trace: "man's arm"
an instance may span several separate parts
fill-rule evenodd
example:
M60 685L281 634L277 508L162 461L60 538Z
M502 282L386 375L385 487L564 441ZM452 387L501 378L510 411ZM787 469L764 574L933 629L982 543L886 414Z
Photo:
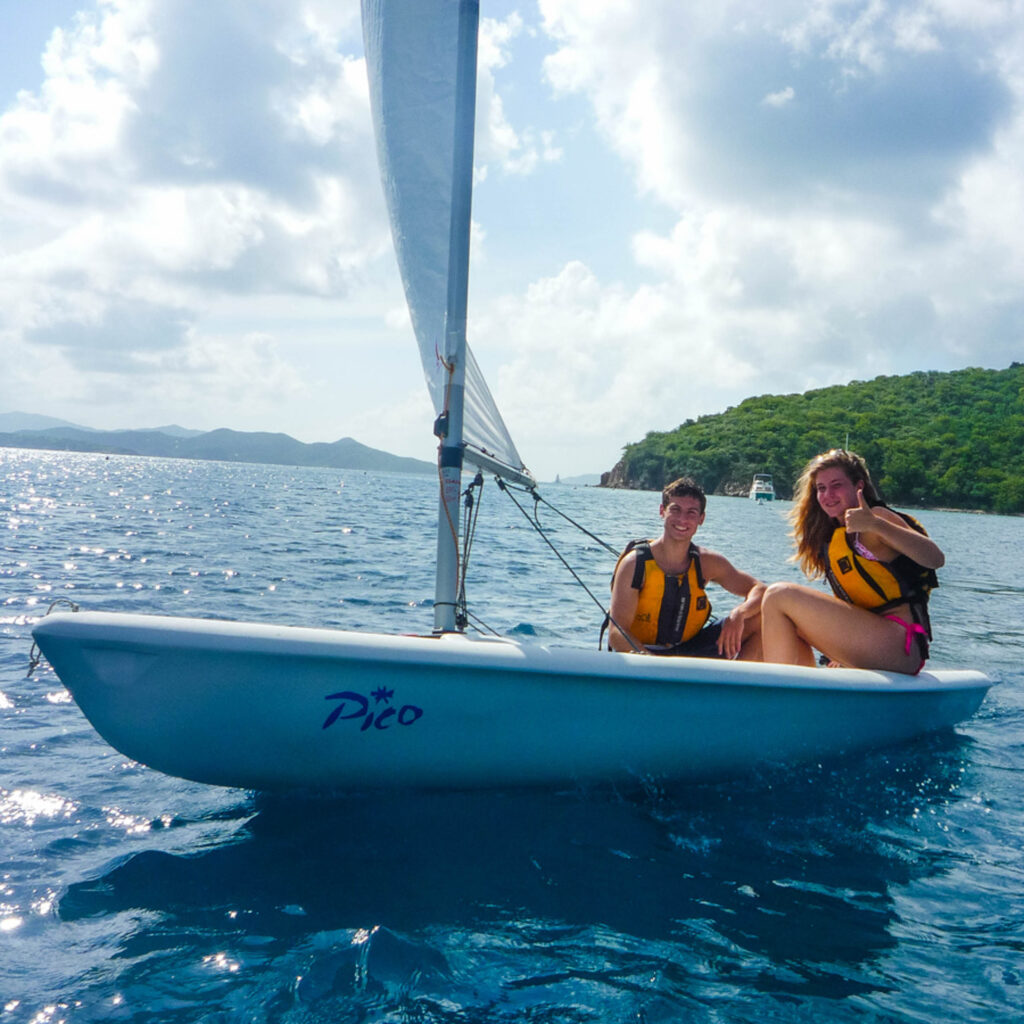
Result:
M632 587L637 552L631 551L623 559L617 569L612 587L612 594L609 614L612 621L609 626L609 644L612 650L621 652L646 653L643 645L628 633L628 627L633 623L639 602L639 592Z
M717 584L729 592L745 599L733 609L723 621L719 641L719 651L731 659L738 655L744 641L753 629L760 614L760 605L767 586L752 576L737 569L723 556L715 552L701 551L701 564L706 580Z

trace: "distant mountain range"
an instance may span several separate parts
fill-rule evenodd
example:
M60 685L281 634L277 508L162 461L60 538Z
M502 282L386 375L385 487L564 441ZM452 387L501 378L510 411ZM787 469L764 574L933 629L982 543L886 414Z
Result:
M576 487L583 486L599 486L601 479L601 474L593 473L562 477L557 475L553 483Z
M435 467L431 462L398 456L366 446L349 437L331 443L303 443L283 433L245 432L221 429L206 432L186 429L176 425L146 429L106 431L87 428L65 421L34 414L12 412L0 414L0 448L24 448L284 465L305 466L418 474L435 473Z

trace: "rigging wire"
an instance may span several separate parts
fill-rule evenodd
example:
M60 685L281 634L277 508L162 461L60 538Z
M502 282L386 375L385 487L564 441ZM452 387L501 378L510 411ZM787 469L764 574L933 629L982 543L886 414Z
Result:
M512 493L513 485L499 478L495 478L499 488L507 494L516 506L566 568L603 612L607 615L607 610L565 558L557 549L540 523L537 512L538 503L540 499L534 488L523 488L524 492L529 493L534 499L534 513L532 517ZM597 538L593 538L614 553L614 549ZM579 528L593 537L594 536L580 526Z
M538 494L534 486L526 487L510 483L499 476L495 476L496 484L513 502L526 519L604 615L605 626L613 624L637 653L645 653L611 616L610 611L588 586L551 540L539 517L539 507L541 503L613 555L618 555L617 550ZM475 629L496 636L501 635L477 616L469 612L466 594L466 583L483 493L484 477L480 470L463 493L462 546L457 565L456 626L461 632L472 622ZM534 502L532 516L514 495L512 490L518 490L531 496ZM476 498L473 492L480 492Z
M606 623L613 625L637 653L645 653L612 617L609 610L591 590L556 547L540 522L538 509L541 502L613 554L618 554L616 549L575 521L538 494L535 487L522 487L518 489L530 495L534 501L532 517L512 493L514 485L496 476L496 482L501 490L507 494L520 511L587 594L604 614Z
M30 652L28 670L27 668L26 679L30 678L41 662L43 656L37 642L33 642ZM77 612L81 609L77 603L68 598L56 598L48 607L44 615L44 617L49 615L58 605L66 604L71 612Z
M531 522L536 520L538 503L542 503L550 509L603 547L612 554L617 556L619 553L614 547L595 535L563 512L544 498L533 488L529 488L529 492L534 499L534 518Z
M480 508L481 501L474 499L474 490L478 489L482 500L484 480L483 474L478 470L476 476L463 493L463 512L462 531L463 549L457 576L456 617L456 626L460 631L466 628L469 616L465 592L466 576Z

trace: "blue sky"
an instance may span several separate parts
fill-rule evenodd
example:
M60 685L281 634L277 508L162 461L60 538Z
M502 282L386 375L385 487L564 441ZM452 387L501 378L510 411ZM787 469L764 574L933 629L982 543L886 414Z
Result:
M530 4L483 0L469 335L475 353L527 465L542 479L610 469L625 443L764 393L785 393L920 369L1005 366L1024 355L1024 9L1021 0L816 0L725 0L713 5L666 0L541 0ZM157 426L283 431L308 442L349 437L400 454L432 458L431 414L392 254L370 132L358 6L353 0L103 0L0 0L5 40L0 89L0 409L39 412L96 427Z

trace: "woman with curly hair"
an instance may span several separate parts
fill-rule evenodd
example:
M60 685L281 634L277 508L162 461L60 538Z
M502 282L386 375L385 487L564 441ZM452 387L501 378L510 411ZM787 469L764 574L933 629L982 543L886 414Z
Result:
M761 605L764 661L808 665L814 664L814 649L820 650L833 665L917 674L925 664L931 635L927 609L929 591L937 585L935 571L944 564L944 554L913 517L894 511L882 503L863 458L840 448L812 458L799 478L790 515L797 549L794 559L811 579L825 576L832 588L832 594L794 583L775 583L768 587Z

